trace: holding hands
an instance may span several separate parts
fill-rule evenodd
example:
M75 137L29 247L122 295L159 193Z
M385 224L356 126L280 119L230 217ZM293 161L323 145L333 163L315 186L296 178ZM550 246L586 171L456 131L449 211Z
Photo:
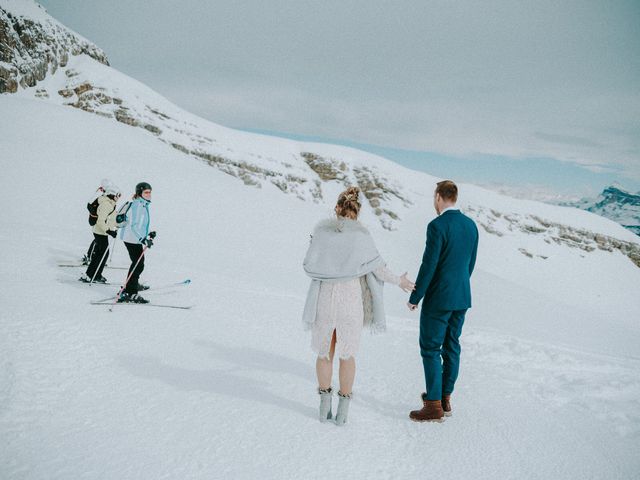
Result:
M405 272L400 278L400 281L399 286L403 291L407 292L411 292L416 289L415 288L415 283L408 279L407 274L409 272Z
M407 276L407 271L400 278L400 283L399 285L402 290L408 293L414 291L416 286L414 282L410 281ZM417 305L412 305L414 304L407 303L408 308L412 311L417 310Z

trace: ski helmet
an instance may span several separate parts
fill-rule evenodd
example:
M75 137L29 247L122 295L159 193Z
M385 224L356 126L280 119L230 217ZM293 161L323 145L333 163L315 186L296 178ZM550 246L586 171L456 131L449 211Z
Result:
M152 188L150 184L146 182L141 182L136 185L136 196L141 196L143 191L146 190L152 190Z
M117 186L113 184L109 184L105 189L105 195L109 195L116 196L120 195L120 190Z

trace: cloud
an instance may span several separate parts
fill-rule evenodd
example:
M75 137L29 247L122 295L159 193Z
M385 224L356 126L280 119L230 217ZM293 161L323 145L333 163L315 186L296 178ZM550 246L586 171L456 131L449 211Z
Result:
M226 125L347 139L357 142L472 157L481 154L506 156L516 158L554 158L583 166L595 172L617 172L635 178L640 178L640 159L637 154L640 138L607 131L604 125L609 119L602 115L591 125L577 126L553 113L529 110L523 112L511 111L508 105L496 109L496 103L475 104L470 100L460 102L443 100L409 103L379 98L372 98L359 101L324 97L307 90L247 82L203 88L190 88L182 93L167 86L169 96L197 113ZM590 112L597 118L599 112ZM640 112L640 98L637 103Z
M516 186L493 182L488 183L480 183L479 185L489 189L510 197L551 203L574 202L582 199L585 195L567 194L561 194L555 189L544 185L528 184L524 184Z
M587 147L600 148L603 146L599 143L591 140L587 138L585 138L567 135L563 135L540 132L534 132L535 137L549 142L570 145L586 146Z
M490 2L410 0L403 2L354 0L349 2L300 0L213 2L159 0L150 2L68 0L64 2L43 1L56 17L105 48L114 66L155 88L183 107L224 125L348 139L365 143L467 156L479 153L512 157L551 157L597 169L607 165L630 177L640 178L640 3L636 1L598 2L541 0L528 2L500 0Z
M614 166L604 165L587 165L583 167L594 173L615 173L613 172L620 173L621 169Z

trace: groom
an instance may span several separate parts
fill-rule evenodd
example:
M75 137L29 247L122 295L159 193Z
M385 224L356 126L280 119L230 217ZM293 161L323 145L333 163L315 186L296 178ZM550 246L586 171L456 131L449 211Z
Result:
M422 394L423 409L410 412L410 418L415 421L443 421L445 416L451 416L450 398L458 374L460 351L459 339L467 309L471 307L470 277L474 268L478 245L478 230L473 220L463 214L455 206L458 195L457 186L450 180L438 182L434 197L434 206L438 216L428 224L426 246L414 290L408 302L409 310L415 310L420 301L424 299L420 319L420 346L425 376L426 392Z

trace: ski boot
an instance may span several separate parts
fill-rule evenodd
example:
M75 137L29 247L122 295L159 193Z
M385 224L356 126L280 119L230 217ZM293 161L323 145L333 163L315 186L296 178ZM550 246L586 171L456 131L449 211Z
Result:
M149 303L149 300L144 299L143 297L137 294L132 294L125 292L123 292L120 296L117 301L117 303L133 303L144 304Z

